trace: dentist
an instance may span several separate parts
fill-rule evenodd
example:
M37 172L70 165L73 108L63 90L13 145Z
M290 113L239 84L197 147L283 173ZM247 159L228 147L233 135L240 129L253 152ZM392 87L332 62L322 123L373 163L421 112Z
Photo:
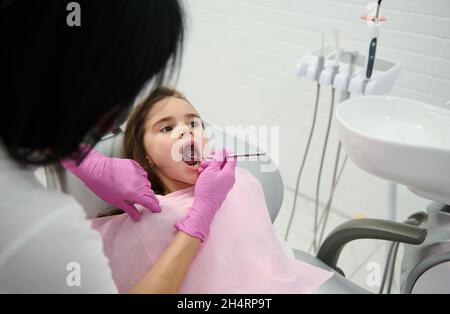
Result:
M0 113L0 293L117 293L106 258L103 253L100 235L92 229L83 209L72 196L47 190L39 184L32 172L33 167L60 162L105 201L124 210L135 220L139 221L139 214L132 203L140 203L155 214L161 210L143 169L132 160L105 157L92 148L102 136L121 124L136 97L148 81L160 85L174 72L179 64L184 32L183 12L178 0L138 0L128 1L112 0L78 1L50 0L44 1L0 0L0 78ZM227 161L216 158L203 171L196 184L196 196L191 215L187 215L177 226L179 232L160 260L131 292L176 292L199 245L207 234L213 216L233 184L235 162L226 167Z

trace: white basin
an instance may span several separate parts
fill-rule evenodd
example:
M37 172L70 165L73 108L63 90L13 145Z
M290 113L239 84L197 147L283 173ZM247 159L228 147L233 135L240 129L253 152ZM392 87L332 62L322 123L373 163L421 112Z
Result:
M339 137L346 152L351 160L360 168L376 176L405 185L414 193L422 197L450 205L450 110L421 102L397 97L379 96L363 96L352 98L343 102L337 107L336 114Z

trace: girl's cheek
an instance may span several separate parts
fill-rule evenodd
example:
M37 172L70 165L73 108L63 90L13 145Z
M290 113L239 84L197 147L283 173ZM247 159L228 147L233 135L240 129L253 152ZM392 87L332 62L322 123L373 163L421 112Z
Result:
M181 154L179 150L180 148L178 144L177 146L177 142L169 141L165 140L167 141L163 141L159 142L156 151L158 158L161 162L162 163L167 164L171 164L173 163L181 160Z

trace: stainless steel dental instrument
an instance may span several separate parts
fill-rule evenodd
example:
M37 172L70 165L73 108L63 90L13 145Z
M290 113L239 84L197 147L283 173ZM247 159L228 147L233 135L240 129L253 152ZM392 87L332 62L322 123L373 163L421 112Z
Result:
M237 157L235 158L242 157L259 156L266 155L266 153L264 152L258 152L256 153L241 153L239 154L235 153L229 154L225 157L230 158L232 158ZM210 155L205 158L207 159L212 159L215 157L212 155Z

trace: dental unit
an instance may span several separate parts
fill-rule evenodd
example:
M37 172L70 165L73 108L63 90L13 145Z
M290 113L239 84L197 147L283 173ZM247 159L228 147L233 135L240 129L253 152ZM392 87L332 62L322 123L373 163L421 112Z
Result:
M317 234L321 223L326 222L322 227L324 231L329 210L337 184L338 173L342 172L347 160L347 155L342 164L342 169L338 172L341 147L341 143L338 144L329 199L326 203L324 212L320 219L318 218L320 189L322 172L334 110L335 96L336 90L340 91L340 103L349 98L351 94L355 96L362 95L383 95L390 92L401 71L400 65L394 62L377 58L375 63L377 40L379 32L380 22L385 20L380 15L381 0L377 4L376 17L367 17L376 23L370 23L369 50L367 57L354 50L348 51L340 47L338 30L332 30L335 41L335 46L324 46L324 31L308 28L321 35L321 46L301 59L297 65L297 77L317 82L317 88L313 119L302 161L298 175L294 195L294 200L284 240L287 241L291 226L294 218L301 178L311 143L317 118L317 109L320 97L320 86L331 86L331 102L327 127L316 184L314 236L312 247L316 252L318 245Z
M362 18L369 24L369 47L367 56L361 55L358 51L341 49L337 40L335 47L320 47L302 58L297 65L297 76L315 82L319 85L331 87L331 99L330 111L335 111L339 141L332 176L330 194L319 220L319 191L331 120L328 121L316 185L314 229L314 238L309 251L314 250L319 260L330 260L333 268L344 274L336 265L338 257L327 254L323 250L340 251L345 243L355 238L382 239L391 242L388 252L379 293L392 293L395 263L400 244L404 243L400 281L400 293L450 293L450 204L450 183L447 163L450 158L448 141L448 127L450 120L449 110L407 99L381 96L391 91L401 71L398 63L376 57L381 22L385 20L380 11L382 0L376 2L376 15ZM388 181L389 221L367 219L368 223L359 221L364 227L357 230L350 227L359 224L355 219L337 227L322 241L334 194L348 159L352 160L355 165L369 173ZM405 184L411 192L434 201L427 208L426 212L416 212L401 223L396 222L396 183ZM317 117L315 108L311 129L297 179L292 210L285 237L286 241L295 212L301 177ZM333 110L335 90L341 91L340 104ZM346 153L341 166L339 161L342 147ZM324 65L320 76L316 72L320 63ZM315 103L316 107L321 94L317 92ZM387 227L390 223L397 224L394 228ZM411 134L413 129L418 134Z

